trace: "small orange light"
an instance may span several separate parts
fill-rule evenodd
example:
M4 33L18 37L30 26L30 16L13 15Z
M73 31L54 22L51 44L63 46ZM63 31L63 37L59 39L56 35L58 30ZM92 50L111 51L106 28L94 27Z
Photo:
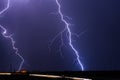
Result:
M27 73L27 71L26 70L22 70L19 72L23 73Z

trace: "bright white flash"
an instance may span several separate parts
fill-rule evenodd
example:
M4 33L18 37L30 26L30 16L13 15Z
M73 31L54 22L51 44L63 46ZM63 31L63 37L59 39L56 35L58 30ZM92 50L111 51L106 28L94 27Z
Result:
M63 32L67 31L68 35L67 35L69 42L68 41L69 45L74 52L76 56L76 58L80 66L82 71L84 71L84 68L82 63L80 59L79 53L78 52L75 48L72 43L72 33L70 29L70 23L69 23L63 18L65 17L62 12L61 9L61 3L60 5L59 0L55 0L56 3L58 7L58 12L60 16L61 20L65 25L65 29L61 32L60 33L62 36ZM62 41L62 45L61 46L63 45L63 41ZM63 40L62 38L61 36L61 40Z

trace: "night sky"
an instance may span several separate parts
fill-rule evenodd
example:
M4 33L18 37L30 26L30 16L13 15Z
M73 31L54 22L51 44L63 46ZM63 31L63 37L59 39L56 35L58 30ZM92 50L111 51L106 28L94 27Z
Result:
M4 14L0 15L0 24L4 26L8 30L9 34L13 34L13 37L16 42L16 47L19 48L19 53L24 57L25 61L25 62L22 69L25 69L29 71L80 71L81 69L80 67L75 60L76 56L68 45L66 40L64 40L66 46L62 47L62 55L59 51L59 45L61 44L60 37L59 37L54 41L52 46L49 45L51 41L58 33L64 29L64 25L61 21L59 15L57 15L57 10L58 6L56 4L54 0L11 0L10 7ZM79 51L80 59L84 65L85 71L89 71L112 70L120 70L120 30L120 1L118 0L60 0L60 1L64 15L73 18L68 20L72 25L70 28L73 33L76 33L80 35L79 38L73 36L74 41L73 43L76 49ZM5 38L0 33L0 71L10 71L17 70L21 60L20 59L19 57L15 55L11 45L10 40ZM0 0L0 10L2 10L6 5L6 0ZM49 48L51 48L51 52L50 50Z

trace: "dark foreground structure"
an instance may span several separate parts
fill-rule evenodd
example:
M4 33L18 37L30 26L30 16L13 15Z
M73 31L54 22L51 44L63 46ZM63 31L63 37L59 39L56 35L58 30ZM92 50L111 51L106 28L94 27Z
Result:
M120 80L120 72L116 71L105 71L107 72L103 71L98 71L100 72L36 72L30 73L26 72L22 72L8 73L0 73L0 80Z

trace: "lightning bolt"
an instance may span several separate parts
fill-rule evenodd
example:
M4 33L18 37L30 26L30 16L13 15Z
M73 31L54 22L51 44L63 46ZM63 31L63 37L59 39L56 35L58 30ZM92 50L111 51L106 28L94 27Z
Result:
M66 15L65 17L64 14L63 14L61 9L61 5L59 1L60 0L55 0L56 3L58 7L58 13L60 16L61 21L65 24L65 28L57 35L54 37L51 43L53 43L56 38L60 35L61 35L61 39L62 43L60 46L60 49L59 49L61 52L61 49L64 44L63 39L62 40L63 36L62 38L64 32L66 31L68 33L66 34L68 39L68 43L71 48L74 52L75 56L76 54L76 59L78 63L81 68L82 71L84 71L84 68L82 63L80 59L79 53L75 48L72 43L72 36L73 32L72 34L70 27L71 24L66 21L65 19Z
M18 71L20 71L22 67L24 62L24 58L20 55L18 49L15 45L15 41L12 36L13 35L7 35L7 30L4 26L0 25L0 28L3 30L2 35L6 38L10 39L11 43L12 43L12 47L15 52L15 53L21 60L21 62L19 66ZM0 12L0 16L2 14L9 9L10 5L10 0L7 0L7 6L1 11Z
M62 43L60 46L59 50L61 51L61 49L64 44L62 37L63 39L63 33L66 32L68 33L66 34L69 42L68 43L71 48L74 52L75 56L76 54L76 59L81 68L82 71L84 71L84 68L82 63L80 59L79 52L78 53L77 48L76 50L72 43L72 36L73 32L72 34L70 27L71 24L66 21L65 19L66 15L65 17L64 14L62 12L61 7L61 3L60 5L59 0L55 0L56 3L58 7L58 12L60 16L61 21L65 24L65 28L56 36L55 37L52 41L53 42L57 37L57 36L61 35L61 39ZM0 28L3 30L2 35L6 38L10 39L11 43L12 43L12 47L15 52L15 53L21 60L21 62L19 66L18 71L20 71L22 67L24 62L24 58L20 55L18 49L15 45L15 41L12 36L13 35L8 35L7 32L7 30L4 26L0 25ZM10 5L10 0L7 0L7 5L1 12L0 10L0 15L7 11L9 9Z

